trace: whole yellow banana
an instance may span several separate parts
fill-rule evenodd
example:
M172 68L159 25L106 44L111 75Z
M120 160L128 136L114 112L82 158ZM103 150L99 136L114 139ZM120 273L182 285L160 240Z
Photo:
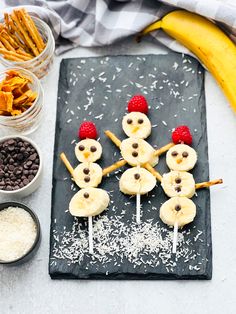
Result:
M233 109L236 113L236 46L226 34L215 24L202 16L182 10L177 10L168 14L158 21L150 25L141 32L140 36L142 36L160 28L181 43L196 55L213 75L221 87L230 102Z

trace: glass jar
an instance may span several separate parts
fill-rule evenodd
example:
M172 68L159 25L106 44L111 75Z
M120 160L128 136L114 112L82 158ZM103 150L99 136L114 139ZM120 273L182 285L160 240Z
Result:
M17 62L11 61L4 58L0 54L0 63L7 67L20 67L28 70L32 72L40 79L46 75L50 70L52 66L54 57L55 45L55 41L51 30L47 24L45 22L38 18L31 15L31 17L33 20L43 39L46 44L46 46L44 50L36 57L30 60Z
M31 133L36 130L40 123L42 117L43 111L44 93L40 82L38 78L32 73L27 70L20 68L14 67L16 68L9 68L0 73L0 83L6 76L7 71L11 70L16 71L30 79L31 83L27 83L32 91L37 92L37 96L31 107L21 114L14 116L6 116L0 115L0 127L3 131L7 131L7 133L15 133L17 132L23 134L27 134Z

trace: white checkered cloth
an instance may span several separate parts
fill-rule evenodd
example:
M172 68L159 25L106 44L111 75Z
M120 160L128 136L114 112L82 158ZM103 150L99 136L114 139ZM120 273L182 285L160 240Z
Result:
M151 23L162 17L167 13L178 8L182 8L197 13L213 20L219 24L228 34L234 41L236 38L236 0L227 1L207 0L103 0L66 0L54 1L34 0L5 0L5 4L9 6L8 10L11 10L10 6L25 6L29 12L34 12L49 24L57 41L57 46L56 53L59 54L67 50L77 46L84 46L88 47L109 45L126 37L136 34ZM155 39L171 49L180 52L190 53L185 48L167 35L163 31L159 30L151 34Z

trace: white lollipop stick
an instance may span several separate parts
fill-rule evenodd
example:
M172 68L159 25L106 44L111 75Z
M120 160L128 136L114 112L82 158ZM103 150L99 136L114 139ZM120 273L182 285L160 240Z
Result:
M136 221L139 225L141 221L140 218L141 204L140 205L141 201L141 197L139 193L137 194L136 195Z
M88 219L88 223L89 239L89 253L92 254L93 254L93 227L92 216L89 216Z
M174 253L175 255L176 251L177 244L178 238L178 223L179 222L175 221L174 228L173 244L172 253Z
M141 197L139 192L137 195L136 193L136 220L137 224L140 224L141 222L140 216L141 208ZM140 165L136 166L139 168L137 169L140 169Z

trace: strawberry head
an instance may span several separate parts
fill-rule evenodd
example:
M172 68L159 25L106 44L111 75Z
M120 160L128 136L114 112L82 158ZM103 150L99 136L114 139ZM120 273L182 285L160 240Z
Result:
M86 121L81 124L79 129L78 132L78 136L81 140L84 139L88 138L91 139L96 139L98 134L97 135L97 130L95 124L93 122L89 121Z
M172 133L172 140L174 144L178 144L183 143L189 145L193 144L192 143L192 136L190 130L188 126L182 125L183 126L178 126Z
M145 97L141 95L135 95L129 100L128 105L128 111L131 112L140 112L146 114L148 113L148 104Z

